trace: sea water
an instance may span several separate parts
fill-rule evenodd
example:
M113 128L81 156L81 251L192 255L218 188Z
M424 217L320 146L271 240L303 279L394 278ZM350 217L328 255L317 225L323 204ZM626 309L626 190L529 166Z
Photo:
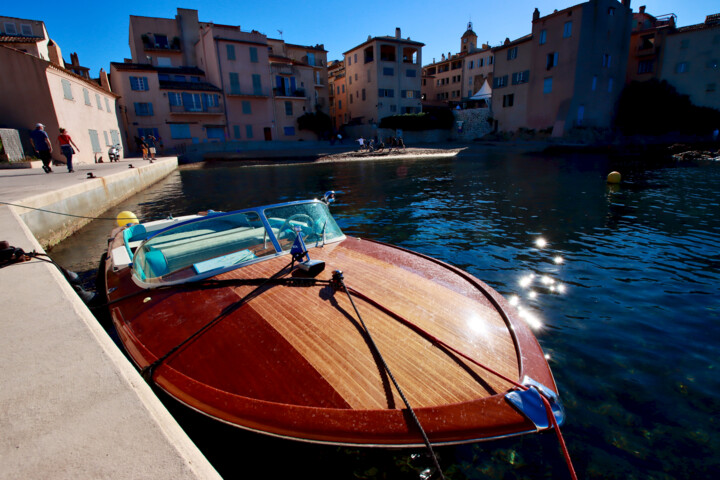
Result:
M601 155L538 155L505 149L476 147L449 159L406 158L402 160L248 167L224 162L180 169L165 180L108 212L108 217L127 209L141 218L176 216L209 209L226 210L321 196L327 189L339 192L331 211L346 234L392 243L427 254L461 268L490 284L519 309L539 340L555 376L568 419L562 430L579 478L713 479L720 466L720 164L663 162L653 158L611 159ZM311 478L419 478L431 464L422 449L397 451L320 446L276 439L217 424L159 394L173 414L220 473L227 478L284 478L301 475ZM447 478L569 478L553 432L436 450ZM113 224L99 219L52 250L53 259L91 279ZM608 172L620 170L624 180L618 187L605 184Z

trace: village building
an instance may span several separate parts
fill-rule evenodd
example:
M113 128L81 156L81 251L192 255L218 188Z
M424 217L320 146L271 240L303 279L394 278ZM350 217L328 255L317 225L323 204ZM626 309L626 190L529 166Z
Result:
M37 123L42 123L53 145L53 158L64 162L57 139L60 128L65 128L80 150L72 160L77 163L91 163L104 156L111 145L122 143L116 108L118 95L112 92L106 73L101 69L99 79L95 80L90 78L88 69L79 65L77 54L71 54L72 62L64 62L60 48L48 35L44 22L10 17L0 17L0 63L4 72L0 76L0 119L3 127L17 129L20 133L26 154L33 155L33 150L28 140L29 133Z
M533 59L533 35L531 34L512 41L507 38L503 45L492 49L495 59L492 83L492 109L494 121L493 129L511 132L527 126L528 122L527 113L530 77L532 73Z
M332 119L333 127L338 132L342 126L348 122L347 96L344 61L333 61L328 63L328 80L330 108L330 115Z
M348 124L365 126L360 133L365 136L373 136L380 120L385 117L400 114L422 112L421 100L422 48L424 43L402 38L400 28L396 28L395 36L368 37L366 41L344 53L345 71L348 95L347 107L349 119Z

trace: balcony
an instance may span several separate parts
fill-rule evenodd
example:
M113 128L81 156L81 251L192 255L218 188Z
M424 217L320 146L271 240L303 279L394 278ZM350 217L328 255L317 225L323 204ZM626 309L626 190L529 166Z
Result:
M296 68L292 65L279 63L273 63L271 66L271 70L273 74L280 75L291 76L297 74Z
M274 97L281 97L290 98L305 99L306 97L305 90L301 88L293 90L282 88L275 87L277 88L273 88L273 93Z
M237 97L260 98L265 98L269 97L268 91L264 89L246 89L234 88L230 87L232 88L226 92L226 95L232 97Z
M178 105L170 105L170 114L184 114L207 115L222 115L224 112L222 106L211 106L201 107Z

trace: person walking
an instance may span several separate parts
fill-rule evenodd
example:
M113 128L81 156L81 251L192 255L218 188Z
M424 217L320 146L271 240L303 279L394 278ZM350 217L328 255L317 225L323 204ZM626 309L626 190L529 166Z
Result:
M145 137L141 135L140 139L140 143L139 145L142 151L143 159L143 160L147 160L148 158L148 146L145 140Z
M43 170L47 173L53 172L50 166L52 159L52 145L47 134L44 130L45 126L41 123L37 123L34 130L30 134L30 141L37 155L43 161Z
M74 171L72 162L72 158L74 153L79 152L79 149L72 139L67 133L66 128L59 128L60 134L58 137L58 143L59 143L62 155L66 157L67 162L66 163L68 169L68 173L73 173Z
M150 164L151 162L152 164L155 159L156 151L156 139L153 135L149 135L146 141L150 156Z

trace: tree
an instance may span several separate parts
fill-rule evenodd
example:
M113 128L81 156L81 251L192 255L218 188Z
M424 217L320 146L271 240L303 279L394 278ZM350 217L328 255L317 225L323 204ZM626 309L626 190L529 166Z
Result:
M315 113L309 112L301 116L297 120L299 130L308 130L314 132L320 139L324 135L332 130L332 122L330 117L326 114L320 111Z

